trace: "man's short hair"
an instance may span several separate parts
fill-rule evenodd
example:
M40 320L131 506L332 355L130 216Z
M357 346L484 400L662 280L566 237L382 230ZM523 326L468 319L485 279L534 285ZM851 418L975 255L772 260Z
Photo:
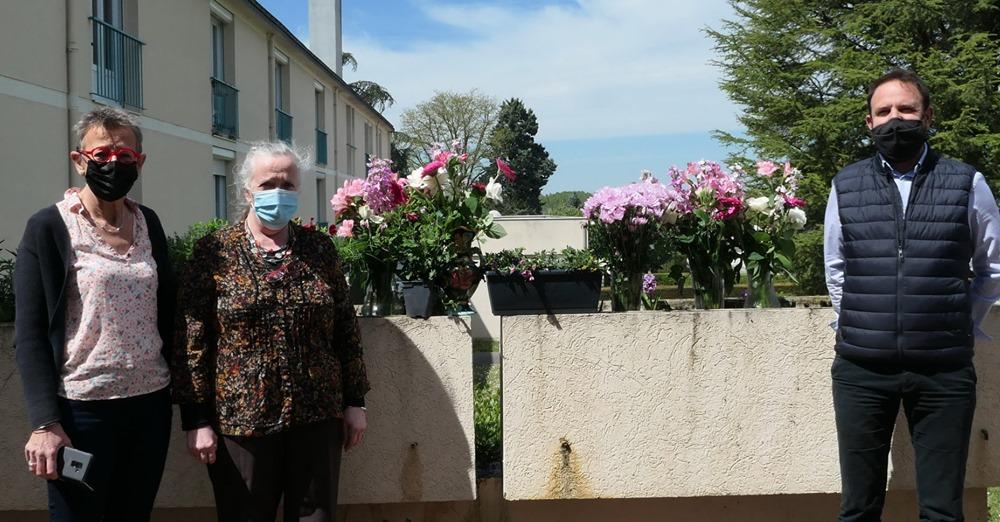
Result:
M871 113L871 103L875 90L880 86L891 81L899 81L904 83L908 83L915 86L920 94L922 99L922 108L925 112L930 106L930 93L923 81L915 72L905 69L897 68L891 70L874 81L869 88L867 100L869 111Z
M77 141L77 146L82 145L82 141L87 132L96 127L107 129L130 128L136 139L136 150L141 153L143 136L137 120L133 115L119 108L111 107L101 107L83 115L73 128Z

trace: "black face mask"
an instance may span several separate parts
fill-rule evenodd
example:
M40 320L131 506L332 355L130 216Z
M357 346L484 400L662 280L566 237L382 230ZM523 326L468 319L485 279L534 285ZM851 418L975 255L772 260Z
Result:
M124 164L114 161L102 164L90 159L87 165L87 170L85 178L87 184L96 197L107 202L116 201L125 196L134 184L138 176L138 164Z
M903 162L915 159L920 152L927 139L927 132L921 120L892 119L885 123L871 129L875 146L885 159L891 163Z

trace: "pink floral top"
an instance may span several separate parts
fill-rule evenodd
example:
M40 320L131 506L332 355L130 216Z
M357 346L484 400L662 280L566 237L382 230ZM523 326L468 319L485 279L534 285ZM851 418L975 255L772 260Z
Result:
M126 198L125 203L134 218L133 244L125 254L120 254L101 238L74 188L67 191L63 200L56 205L68 230L72 249L71 267L67 284L66 345L58 394L66 398L76 400L99 400L129 397L150 393L165 388L171 382L168 367L161 353L162 341L157 328L157 296L158 280L146 223L142 213L134 201Z

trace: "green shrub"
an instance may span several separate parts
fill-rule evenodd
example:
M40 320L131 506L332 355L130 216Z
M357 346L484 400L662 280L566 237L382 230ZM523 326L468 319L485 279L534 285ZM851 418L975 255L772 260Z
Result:
M167 239L169 255L173 269L179 273L187 261L191 259L193 248L196 242L205 236L228 225L227 221L216 218L209 221L201 222L197 222L191 225L186 232L182 235L175 234Z
M796 255L793 260L793 274L797 281L797 295L826 295L828 292L825 281L825 269L823 247L823 226L814 229L798 233L794 237Z
M477 468L482 469L501 462L502 446L501 399L499 372L499 366L492 365L475 367L474 390L475 459Z
M15 263L14 259L16 255L14 252L7 249L0 248L0 268L0 322L12 322L15 317L15 307L13 281ZM0 240L0 245L4 241Z

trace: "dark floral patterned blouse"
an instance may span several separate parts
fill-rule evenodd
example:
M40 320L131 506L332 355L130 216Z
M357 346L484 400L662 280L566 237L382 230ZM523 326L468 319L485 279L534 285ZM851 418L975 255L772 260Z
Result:
M290 231L290 254L278 264L270 264L253 251L242 222L215 232L199 241L180 282L177 339L172 366L174 398L181 406L184 430L212 424L223 434L234 436L264 436L292 427L341 416L345 405L362 407L365 393L369 390L356 318L335 247L327 235L292 224Z

